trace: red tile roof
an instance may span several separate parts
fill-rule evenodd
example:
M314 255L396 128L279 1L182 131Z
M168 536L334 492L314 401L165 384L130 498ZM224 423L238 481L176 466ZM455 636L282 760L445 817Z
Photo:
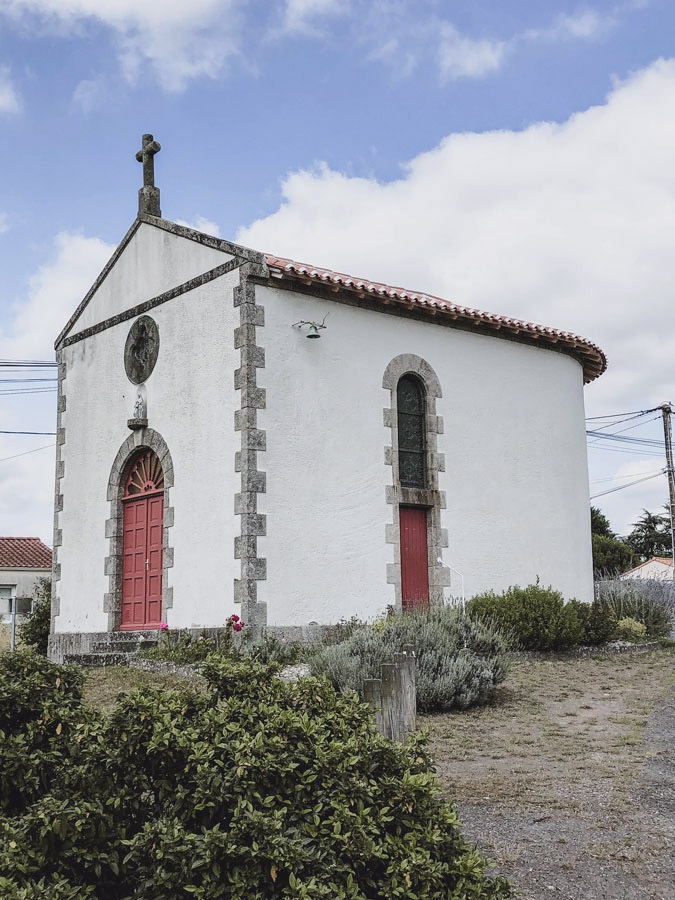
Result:
M52 551L38 537L0 537L0 567L11 568L52 568Z
M267 264L273 277L309 284L320 283L327 284L334 291L343 290L362 298L372 296L381 300L384 305L393 304L422 310L431 316L440 315L470 326L474 329L488 333L502 332L506 335L516 335L523 339L566 351L582 362L585 383L592 381L604 372L607 366L606 356L598 346L575 334L462 306L433 295L412 291L301 263L288 259L265 254Z

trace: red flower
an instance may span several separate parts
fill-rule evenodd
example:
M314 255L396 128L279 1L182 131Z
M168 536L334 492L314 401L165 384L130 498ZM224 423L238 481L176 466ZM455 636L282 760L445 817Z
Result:
M230 620L234 623L236 623L240 621L240 617L238 615L234 614L232 616L231 614Z
M233 623L233 630L237 632L241 631L243 627L243 625L238 621L237 621Z

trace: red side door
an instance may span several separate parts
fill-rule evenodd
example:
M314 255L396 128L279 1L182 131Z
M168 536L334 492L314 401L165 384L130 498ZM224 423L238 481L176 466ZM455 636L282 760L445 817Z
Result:
M135 629L156 627L161 621L162 556L163 510L164 496L160 494L124 501L122 604L122 629Z
M403 507L399 508L402 591L402 602L403 610L429 606L429 592L427 528L427 509L420 507Z

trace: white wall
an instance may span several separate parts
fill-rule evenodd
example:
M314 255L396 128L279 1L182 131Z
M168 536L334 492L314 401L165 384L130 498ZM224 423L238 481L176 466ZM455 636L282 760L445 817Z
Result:
M0 567L0 585L11 585L15 587L13 596L20 597L32 597L37 579L43 577L51 577L51 569L35 568L14 568Z
M639 579L655 579L663 581L673 581L673 566L662 562L657 559L652 559L620 576L622 580Z
M391 430L384 427L382 409L390 406L390 394L381 387L385 367L397 354L412 353L424 358L436 371L444 391L436 410L444 418L445 433L438 436L438 450L446 455L446 472L439 475L439 488L447 493L447 509L442 512L442 526L449 530L449 545L442 560L464 574L466 597L490 588L498 590L540 579L571 597L592 600L592 574L588 488L581 364L554 351L365 310L267 287L257 287L257 302L265 307L265 327L258 335L266 353L266 368L259 371L259 384L267 388L267 409L259 413L259 427L267 430L267 449L258 466L267 471L267 492L260 504L267 517L267 537L260 539L259 555L267 557L268 581L259 583L260 598L268 602L268 623L286 625L333 621L345 616L373 617L394 601L394 587L386 584L386 565L393 561L393 546L385 543L385 526L393 517L385 499L385 485L392 483L392 468L384 465L384 447L391 442ZM320 321L330 312L320 340L309 340L290 325L299 320ZM448 594L459 594L459 579L454 577Z
M223 252L177 236L162 229L141 222L137 231L76 322L71 333L76 333L105 320L148 299L153 298L229 260L232 256Z
M233 558L233 546L239 523L233 512L233 495L239 488L239 475L234 472L234 455L240 444L240 435L234 432L233 417L239 396L234 392L233 373L240 355L233 347L233 330L239 323L239 311L233 308L232 291L240 279L237 270L149 311L159 328L160 350L156 367L146 383L149 427L162 434L172 456L176 483L168 496L175 513L169 539L176 557L168 579L174 591L174 606L166 617L171 627L218 626L233 612L232 585L240 566ZM67 436L63 451L65 472L61 485L65 506L58 519L63 541L58 553L62 579L55 585L60 599L60 614L56 622L56 632L107 630L107 614L103 610L103 596L109 589L103 563L110 551L104 528L111 509L106 498L108 480L117 451L131 433L126 422L132 415L136 390L126 377L123 360L125 342L133 319L65 348L68 374L64 383L67 407L61 419ZM174 255L191 254L194 244L172 236ZM142 284L133 299L144 298Z

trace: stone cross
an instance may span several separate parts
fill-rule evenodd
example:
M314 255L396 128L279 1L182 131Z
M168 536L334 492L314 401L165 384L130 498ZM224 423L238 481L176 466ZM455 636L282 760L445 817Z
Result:
M136 159L143 164L143 186L139 191L139 215L143 214L161 217L160 200L160 193L154 182L154 155L161 150L161 145L153 139L153 134L143 134L142 139L142 149L136 153Z

